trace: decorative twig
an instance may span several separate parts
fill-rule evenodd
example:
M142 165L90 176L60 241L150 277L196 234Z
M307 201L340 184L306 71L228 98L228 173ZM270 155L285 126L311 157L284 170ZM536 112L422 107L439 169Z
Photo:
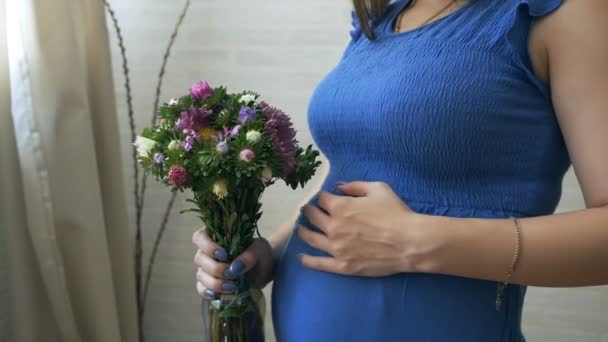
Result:
M142 282L142 258L143 253L142 240L142 219L147 179L145 173L142 178L141 188L139 182L139 166L136 147L133 146L132 156L134 171L134 191L136 214L135 259L135 272L139 335L140 341L144 341L143 326L144 308L151 276L159 246L166 230L167 225L177 194L173 194L168 203L158 231L150 257L144 282ZM122 59L123 74L125 78L124 86L126 91L128 113L131 141L135 141L136 135L128 64L123 36L114 11L107 0L102 0L112 20L116 33ZM187 0L179 17L164 54L162 63L158 78L152 118L152 125L156 121L157 117L163 80L172 48L184 19L191 4L191 0Z
M187 0L175 26L168 45L166 49L163 57L163 61L158 77L158 81L156 91L152 121L153 126L157 118L163 79L164 79L165 70L170 56L170 53L180 29L191 3L191 0Z
M142 250L141 214L143 204L140 198L139 191L139 164L137 158L137 151L135 146L132 146L132 157L134 173L134 197L136 212L135 258L134 262L136 287L136 297L138 317L138 326L140 341L144 341L143 332L143 307L141 297L141 272ZM126 100L128 112L128 117L131 136L131 142L135 142L136 134L134 119L134 113L132 101L128 63L126 55L126 49L124 43L124 39L117 18L113 9L108 1L104 0L104 4L110 16L116 33L121 55L123 74L125 78L124 86L126 93Z
M175 26L166 49L163 57L163 61L158 76L154 105L153 104L152 125L153 127L155 123L157 118L163 81L167 64L170 56L171 51L181 26L185 17L190 6L191 0L187 0ZM147 184L147 174L144 173L142 181L142 185L140 195L142 208L145 198L145 192Z
M170 56L171 50L177 37L180 28L190 6L191 0L187 0L175 26L164 54L160 71L158 76L152 121L153 127L157 117L162 86L162 82L164 78L166 67ZM149 286L149 282L160 242L163 236L177 195L174 193L169 201L155 240L154 246L151 253L145 278L144 288L142 302L145 305L147 290ZM145 196L146 183L147 179L147 175L144 173L142 184L142 190L141 195L142 203Z
M170 199L164 214L161 225L155 240L148 265L145 279L143 292L142 303L145 306L148 291L152 270L155 264L155 260L160 243L164 235L169 217L170 217L171 211L177 196L177 193L173 193Z

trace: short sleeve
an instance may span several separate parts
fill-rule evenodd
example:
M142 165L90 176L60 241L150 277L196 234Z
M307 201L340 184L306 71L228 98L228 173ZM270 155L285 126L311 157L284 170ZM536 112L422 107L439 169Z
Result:
M512 0L516 6L516 10L511 13L513 19L509 20L510 24L506 31L506 39L507 47L510 51L514 62L518 66L523 70L529 79L541 92L545 96L549 97L549 91L547 85L535 75L529 50L529 37L531 26L531 21L536 18L546 16L557 10L565 0Z
M351 12L351 29L350 33L351 39L355 41L358 40L362 33L359 19L354 10L352 11Z
M354 10L352 11L351 12L351 21L350 40L344 51L342 58L343 59L348 55L353 48L356 43L360 38L362 34L362 32L359 19Z
M533 17L540 17L545 16L551 13L559 8L565 0L521 0L521 4L527 4L528 6L529 15Z

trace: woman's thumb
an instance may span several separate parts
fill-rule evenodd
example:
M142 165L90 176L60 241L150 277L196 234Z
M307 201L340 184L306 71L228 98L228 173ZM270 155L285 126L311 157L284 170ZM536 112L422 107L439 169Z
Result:
M262 251L261 248L263 247L257 238L252 245L248 248L234 260L226 270L223 274L228 278L237 278L242 275L246 273L250 270L255 267L258 262L260 256Z

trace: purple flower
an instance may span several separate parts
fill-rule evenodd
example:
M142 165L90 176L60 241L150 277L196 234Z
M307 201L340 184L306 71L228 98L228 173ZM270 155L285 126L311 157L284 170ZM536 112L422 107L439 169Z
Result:
M181 112L180 117L176 122L175 127L185 133L186 130L197 132L202 128L209 124L209 119L212 114L212 111L205 108L197 108L192 106L186 111Z
M163 164L165 161L165 156L161 153L155 153L153 157L155 163L158 164Z
M223 136L226 137L233 137L237 136L240 130L241 125L236 125L231 129L225 126L223 128Z
M226 140L222 140L224 141L220 141L216 146L217 152L222 155L228 153L229 149L229 146Z
M256 117L256 111L254 108L243 106L240 111L239 114L239 118L242 123L245 123L249 121L255 121Z
M199 81L192 85L189 89L190 93L195 100L200 102L201 101L211 96L213 92L213 88L205 81Z
M194 145L195 141L194 137L192 135L188 135L185 140L186 141L181 142L181 145L185 151L191 151Z
M285 177L295 169L296 163L295 153L297 147L296 132L290 119L284 112L276 108L270 106L263 101L259 103L262 110L262 112L266 115L267 119L265 126L266 133L272 138L274 145L275 152L280 156L283 161L283 176Z
M237 126L234 126L230 133L230 136L233 137L237 136L239 132L241 127L240 125L235 125Z
M181 187L182 185L186 183L188 176L186 170L181 166L177 165L173 165L170 169L168 173L168 177L172 184L176 187Z
M249 162L255 158L255 153L250 149L245 149L241 151L239 157L242 161Z

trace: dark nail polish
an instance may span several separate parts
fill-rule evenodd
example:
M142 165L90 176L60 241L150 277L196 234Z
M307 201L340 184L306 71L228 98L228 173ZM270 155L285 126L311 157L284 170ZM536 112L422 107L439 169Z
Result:
M226 268L223 273L224 277L230 279L235 278L234 274L230 271L230 268Z
M344 185L347 183L345 182L340 181L340 182L335 183L339 186Z
M246 265L240 260L236 260L236 261L232 263L229 269L231 274L235 276L237 276L245 269Z
M205 289L205 294L210 298L215 298L217 294L216 293L215 291L208 289L206 291Z
M235 283L231 282L224 282L222 285L222 289L227 292L231 292L235 290L236 288L236 287Z
M214 251L214 256L217 260L222 261L227 261L228 257L226 252L225 251L221 249L218 249Z

